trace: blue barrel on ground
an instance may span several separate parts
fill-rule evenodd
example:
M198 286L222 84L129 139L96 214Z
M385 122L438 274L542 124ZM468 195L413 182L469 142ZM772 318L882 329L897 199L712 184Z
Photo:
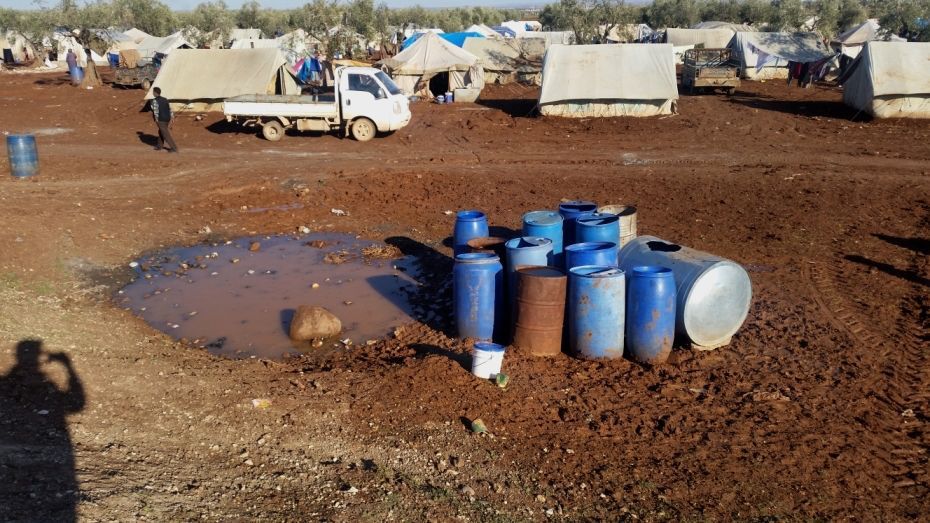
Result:
M494 337L495 329L505 329L504 322L499 319L504 310L503 295L503 268L498 257L488 253L466 253L456 256L453 271L453 299L454 313L459 337L490 341Z
M559 267L564 267L563 254L563 218L558 212L543 210L538 211L532 211L524 214L522 222L522 232L524 236L549 238L552 242L553 265Z
M6 140L8 157L10 165L11 175L17 178L25 178L38 174L38 157L36 141L34 135L9 135Z
M79 66L74 66L76 67L70 68L69 72L71 77L71 81L73 85L79 85L82 81L84 77L84 70Z
M468 241L475 238L489 237L489 229L486 215L482 212L477 210L464 210L457 213L453 233L453 250L455 256L469 252Z
M568 335L569 347L576 356L589 359L615 359L622 358L624 349L625 299L625 275L623 271L615 267L589 265L572 268L569 273L569 289L567 302L569 331Z
M568 246L576 243L575 236L575 220L579 215L596 211L597 205L592 201L574 201L562 202L559 206L559 212L563 219L563 245Z
M617 243L620 233L620 220L618 216L613 214L607 213L594 212L582 215L576 218L575 238L577 243L593 242L608 242Z
M629 358L645 363L654 364L664 363L670 354L674 343L677 293L673 271L667 267L653 266L636 266L628 274L626 309L626 351Z
M507 289L507 297L509 306L507 311L512 313L515 307L516 289L516 270L522 266L547 266L552 265L553 261L552 247L553 243L549 238L525 236L509 240L505 245L507 250L505 285Z
M565 252L565 267L566 271L578 266L587 265L616 266L618 257L616 243L610 242L588 242L584 243L578 243L566 247Z
M639 236L628 243L619 254L618 267L629 272L633 267L645 265L656 265L670 268L674 274L677 290L676 319L676 334L691 341L694 345L704 348L714 348L728 344L747 317L752 297L751 281L747 272L742 266L730 260L650 236Z

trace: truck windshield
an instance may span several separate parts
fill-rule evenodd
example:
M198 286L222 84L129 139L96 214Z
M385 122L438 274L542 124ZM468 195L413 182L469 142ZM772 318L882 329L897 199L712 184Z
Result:
M387 74L382 71L378 71L375 75L383 84L388 91L392 95L398 95L403 94L401 90L393 81Z

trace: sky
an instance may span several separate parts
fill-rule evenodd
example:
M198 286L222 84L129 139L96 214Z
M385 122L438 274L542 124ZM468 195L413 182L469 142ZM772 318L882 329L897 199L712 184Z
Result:
M542 0L538 2L515 0L467 0L463 2L459 0L387 0L388 7L405 7L419 4L424 7L447 7L474 6L516 7L541 6L549 2ZM263 7L280 9L300 7L310 0L259 0ZM175 10L190 10L203 0L161 0ZM32 0L0 0L0 7L8 7L24 9L33 7ZM234 9L238 9L245 0L226 0L226 4ZM55 4L54 0L45 1L46 5ZM375 0L376 5L381 1Z

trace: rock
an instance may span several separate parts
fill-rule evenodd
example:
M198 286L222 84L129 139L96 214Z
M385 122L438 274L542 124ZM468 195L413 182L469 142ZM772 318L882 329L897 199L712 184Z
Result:
M212 229L208 226L203 226L199 231L200 234L210 234L212 233Z
M540 494L535 497L537 502L543 503L546 501L546 497L544 495Z
M249 247L249 251L253 252L257 252L261 249L261 245L260 242L255 241L257 242L252 242Z
M475 498L476 494L475 490L471 487L466 485L466 486L461 487L460 491L464 495L470 498Z
M323 307L315 306L300 306L295 313L291 322L289 333L291 339L297 341L307 341L315 339L326 338L337 336L342 331L342 325L340 319Z

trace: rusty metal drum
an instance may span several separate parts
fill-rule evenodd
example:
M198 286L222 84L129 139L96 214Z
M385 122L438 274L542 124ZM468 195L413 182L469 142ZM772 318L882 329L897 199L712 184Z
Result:
M561 353L567 283L567 277L562 271L553 267L532 266L518 268L516 275L517 284L513 344L516 350L536 356L554 356Z

